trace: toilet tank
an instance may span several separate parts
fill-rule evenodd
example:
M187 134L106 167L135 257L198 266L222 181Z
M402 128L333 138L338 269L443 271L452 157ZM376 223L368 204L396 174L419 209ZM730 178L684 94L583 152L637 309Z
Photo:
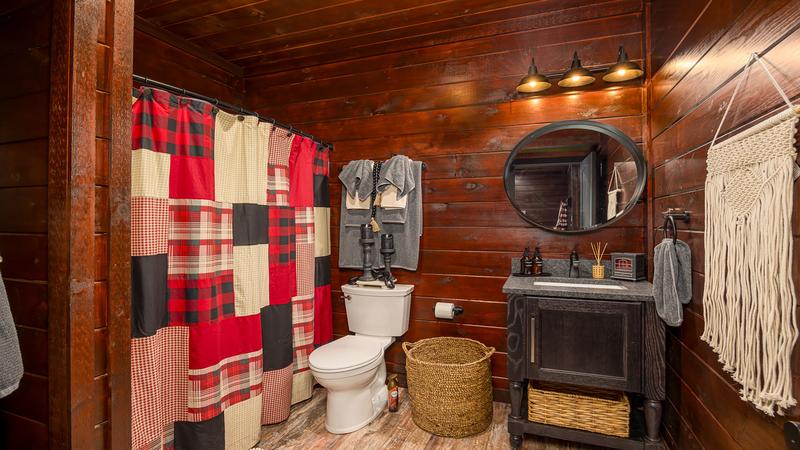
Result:
M343 285L342 290L346 308L348 327L350 331L359 334L375 336L402 336L408 329L410 312L411 294L415 285L403 284L397 284L394 289L382 287Z

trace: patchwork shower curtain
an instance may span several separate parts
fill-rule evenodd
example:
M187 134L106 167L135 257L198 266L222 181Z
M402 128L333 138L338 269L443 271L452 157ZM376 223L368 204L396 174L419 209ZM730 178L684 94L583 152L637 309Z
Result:
M313 382L307 359L314 346L331 341L328 150L306 138L258 121L256 117L231 115L207 103L143 87L134 93L132 159L132 428L134 449L249 449L259 441L260 426L287 419L291 403L310 398Z

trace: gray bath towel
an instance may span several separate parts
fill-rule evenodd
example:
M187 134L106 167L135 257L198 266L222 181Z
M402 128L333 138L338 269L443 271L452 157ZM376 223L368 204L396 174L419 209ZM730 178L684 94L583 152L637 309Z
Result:
M416 184L413 161L405 155L396 155L382 165L377 187L378 191L383 192L390 186L394 186L397 190L397 198L400 199L406 196L415 189ZM405 224L408 214L408 203L406 208L392 208L382 207L382 223Z
M355 197L357 192L360 199L364 199L368 198L372 191L373 187L373 181L372 174L374 163L370 160L353 160L343 167L339 175L339 178L347 192L350 196ZM342 200L347 200L344 196Z
M422 162L413 161L412 166L415 188L408 193L407 211L405 223L392 223L384 222L384 217L386 210L377 207L376 220L381 227L380 234L393 234L396 253L392 256L392 268L401 268L413 271L417 270L419 255L419 243L423 228L422 201ZM362 257L361 248L358 242L360 235L360 223L369 223L369 215L364 221L356 224L348 225L348 220L343 220L340 226L339 267L346 268L362 268ZM373 248L373 268L384 268L382 257L379 252L380 246L380 238L376 236L376 244ZM344 203L345 197L343 192L341 212L343 218L355 210L346 210Z
M667 325L675 327L680 326L683 320L683 314L682 305L691 302L692 292L691 263L691 250L685 242L678 240L673 244L673 239L669 238L664 240L654 248L654 264L653 291L657 312Z
M20 351L18 339L13 318L11 312L8 297L1 276L0 279L0 356L0 398L7 396L17 389L23 374L23 364Z

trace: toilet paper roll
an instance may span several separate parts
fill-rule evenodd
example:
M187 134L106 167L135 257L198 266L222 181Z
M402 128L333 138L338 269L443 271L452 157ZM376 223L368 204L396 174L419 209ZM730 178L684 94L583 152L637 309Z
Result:
M454 307L454 303L437 302L434 309L435 317L443 319L453 319L455 315Z

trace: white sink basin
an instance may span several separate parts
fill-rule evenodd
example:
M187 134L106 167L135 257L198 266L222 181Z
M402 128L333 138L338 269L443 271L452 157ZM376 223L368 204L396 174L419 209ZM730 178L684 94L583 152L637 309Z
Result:
M582 283L559 282L541 281L536 280L533 284L540 286L563 287L583 288L596 289L624 290L628 288L620 285L612 284L604 284L596 283L598 284Z

